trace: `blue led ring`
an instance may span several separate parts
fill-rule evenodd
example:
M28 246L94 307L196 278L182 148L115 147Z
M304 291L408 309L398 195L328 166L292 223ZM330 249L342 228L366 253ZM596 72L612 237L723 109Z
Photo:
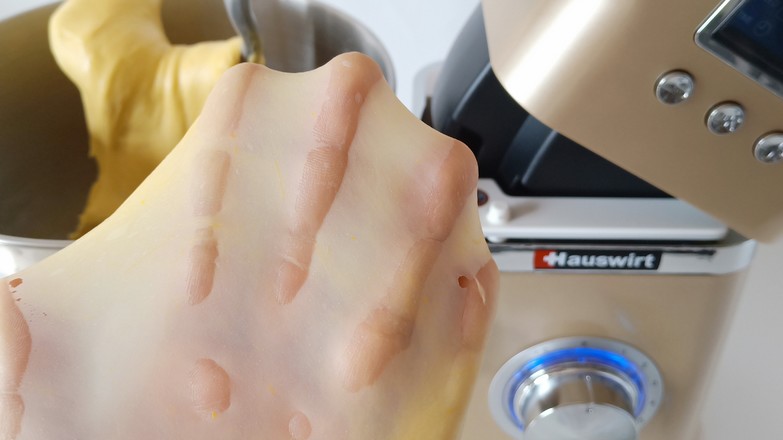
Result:
M514 410L516 392L524 382L538 371L567 363L586 364L598 365L608 367L628 377L637 389L637 400L634 406L634 417L638 416L644 408L646 399L644 383L645 379L644 374L635 363L618 353L604 349L589 347L571 347L543 354L528 362L513 375L508 387L507 398L507 410L519 428L524 429L524 423L519 418Z
M654 362L646 355L632 346L618 340L596 337L566 337L543 342L523 350L508 360L498 371L490 384L488 396L490 412L497 423L509 436L517 437L524 432L524 423L520 418L518 397L524 392L523 388L530 386L541 376L559 371L565 368L583 368L587 371L604 372L619 379L628 392L633 402L629 402L637 428L641 428L655 415L663 398L664 386L660 372Z

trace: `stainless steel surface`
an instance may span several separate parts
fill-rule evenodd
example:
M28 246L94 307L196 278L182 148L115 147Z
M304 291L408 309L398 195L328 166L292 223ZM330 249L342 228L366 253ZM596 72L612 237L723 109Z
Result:
M300 72L312 70L324 64L338 54L353 51L361 52L373 58L381 67L387 81L393 88L395 84L394 71L390 57L378 38L366 27L351 17L325 4L308 0L224 0L229 17L237 33L243 38L243 58L253 61L262 59L268 67L285 72Z
M678 104L690 98L694 90L694 81L691 75L683 71L671 71L661 76L657 82L655 90L656 96L661 103L672 105Z
M489 406L494 419L508 435L526 440L535 439L559 440L576 439L636 439L636 433L653 418L663 398L663 380L657 367L649 357L635 348L617 340L593 337L571 337L550 340L525 349L510 359L498 370L489 388Z
M0 41L19 41L25 44L0 45L0 59L5 60L0 75L0 206L0 277L16 272L52 254L68 244L67 235L74 230L96 172L95 164L88 156L88 140L78 91L55 64L48 46L47 31L48 19L56 5L49 5L0 21ZM348 51L362 51L377 60L390 84L394 83L394 72L389 56L379 40L360 23L334 8L314 2L281 2L281 9L286 11L285 20L272 29L285 39L291 52L277 60L290 71L309 70L327 62L335 55ZM176 44L189 44L206 40L228 38L234 36L223 3L208 1L166 0L163 5L163 22L167 34ZM298 29L286 27L294 19L301 25Z
M777 163L783 161L783 133L769 133L757 141L754 147L754 156L761 162L769 164Z
M728 102L719 104L710 109L706 118L706 123L709 130L714 134L721 135L734 133L744 124L745 118L745 113L743 108L739 104Z
M529 427L536 418L559 407L581 404L609 405L625 411L630 414L634 414L634 405L638 397L638 392L629 379L616 371L598 364L582 363L568 363L550 368L543 368L524 381L518 389L514 400L521 420L525 427Z
M0 41L13 41L21 44L0 44L0 59L4 60L0 73L0 179L0 276L15 272L55 252L67 244L67 234L74 229L96 171L95 165L88 155L88 143L79 92L57 67L48 47L47 32L48 18L54 7L46 6L0 22Z
M36 239L0 235L0 278L17 272L53 254L72 242L68 240L58 240Z
M390 57L380 41L366 26L344 13L327 5L315 1L301 0L240 0L249 4L256 21L256 34L260 36L265 65L273 69L286 72L301 72L314 69L324 64L340 53L355 51L363 53L374 59L380 66L388 83L394 88L395 82L394 69Z
M625 411L609 405L598 405L578 404L561 407L544 414L533 422L523 440L638 440L638 433L632 417Z
M243 42L242 51L243 58L246 60L254 60L258 56L262 54L262 48L261 39L258 32L258 25L252 9L249 0L225 0L225 4L229 18L235 30L241 37ZM271 2L276 2L276 0L264 0Z
M725 20L729 18L736 9L743 4L746 0L724 0L706 20L699 27L695 35L696 44L711 53L746 76L756 81L760 84L779 96L783 97L783 83L767 74L740 55L726 48L710 36L718 29Z

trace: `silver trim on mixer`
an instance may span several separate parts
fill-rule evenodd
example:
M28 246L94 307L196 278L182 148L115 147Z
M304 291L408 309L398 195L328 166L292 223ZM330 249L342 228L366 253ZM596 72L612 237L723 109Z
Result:
M494 378L489 389L489 406L495 420L509 435L530 440L559 438L608 439L635 439L642 428L658 411L664 392L663 379L656 365L646 354L621 341L592 337L570 337L547 341L520 352L503 365Z

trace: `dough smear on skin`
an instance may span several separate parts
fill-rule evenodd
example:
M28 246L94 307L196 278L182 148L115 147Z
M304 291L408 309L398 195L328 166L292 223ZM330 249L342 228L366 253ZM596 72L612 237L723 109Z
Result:
M210 91L221 75L230 67L240 62L240 38L187 46L170 44L163 30L161 20L161 0L66 0L54 14L50 22L50 45L58 65L80 90L90 141L90 153L98 163L98 177L92 188L73 238L83 235L110 215L150 173L180 140L200 112Z
M476 201L477 166L466 146L432 130L408 112L382 79L378 67L364 55L347 54L308 74L283 74L252 63L234 67L217 83L202 113L180 143L112 216L64 250L0 284L0 438L17 440L78 439L155 439L454 440L474 381L497 290L497 270L481 232Z

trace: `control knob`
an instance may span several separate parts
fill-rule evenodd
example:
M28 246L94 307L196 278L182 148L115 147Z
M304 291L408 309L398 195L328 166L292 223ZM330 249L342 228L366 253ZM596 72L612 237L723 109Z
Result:
M490 388L490 405L494 418L510 436L527 440L636 440L642 427L656 412L663 393L663 386L660 373L652 361L637 349L618 341L599 338L565 338L545 342L525 350L512 358L497 373Z

